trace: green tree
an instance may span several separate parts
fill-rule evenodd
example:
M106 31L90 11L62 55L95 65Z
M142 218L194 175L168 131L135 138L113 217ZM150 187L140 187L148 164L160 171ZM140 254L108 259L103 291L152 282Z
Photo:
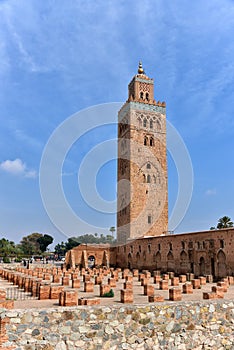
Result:
M43 236L43 234L37 233L33 233L29 235L24 237L23 237L19 245L25 255L29 256L34 255L41 254L40 245L38 241L39 238Z
M105 239L105 243L113 243L114 242L114 238L113 235L106 235Z
M44 234L44 235L38 238L37 241L39 244L40 250L41 252L45 252L46 251L48 246L53 242L53 237L47 234Z
M230 217L226 216L223 217L218 220L217 229L219 229L233 227L233 222L232 222Z
M68 251L81 244L95 244L106 243L111 244L115 242L117 242L116 241L113 236L114 235L106 235L100 234L100 236L96 233L92 234L87 234L81 235L77 237L72 237L68 238L67 242L62 242L56 245L55 248L55 253L59 255L63 255Z
M62 240L62 242L56 245L54 249L55 253L59 255L57 256L64 256L66 252L66 246L64 242Z
M9 240L5 238L1 238L3 239L0 239L0 255L4 257L13 256L11 255L16 255L16 250L17 250L14 242Z
M80 237L75 238L77 237L70 237L72 238L68 238L68 240L65 244L66 250L67 251L77 246L81 243L78 239Z
M15 247L15 255L18 257L20 257L24 254L21 246L19 245L21 244L17 244Z

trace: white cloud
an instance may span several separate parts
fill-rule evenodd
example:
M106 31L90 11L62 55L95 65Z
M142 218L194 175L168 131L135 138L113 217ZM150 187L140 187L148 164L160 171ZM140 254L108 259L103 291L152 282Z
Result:
M215 193L217 193L215 188L213 189L208 189L205 191L205 195L208 196L213 196L217 194Z
M0 165L1 169L7 172L14 174L23 174L25 170L26 166L25 165L22 161L21 159L16 159L14 160L9 160L3 161Z
M23 163L21 159L18 158L14 160L6 160L1 163L0 164L0 169L1 169L6 172L15 175L20 175L27 178L35 178L36 176L37 175L35 170L29 170L26 165L27 164Z
M26 178L36 178L37 174L35 170L29 170L25 172L24 175Z

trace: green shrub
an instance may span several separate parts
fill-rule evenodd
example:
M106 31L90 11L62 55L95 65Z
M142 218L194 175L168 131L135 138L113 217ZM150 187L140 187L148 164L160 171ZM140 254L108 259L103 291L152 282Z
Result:
M110 291L106 293L103 294L103 297L114 297L114 292L111 288Z
M15 262L22 262L22 258L17 257L16 259L15 257Z
M3 262L6 263L10 263L10 259L7 257L3 257Z

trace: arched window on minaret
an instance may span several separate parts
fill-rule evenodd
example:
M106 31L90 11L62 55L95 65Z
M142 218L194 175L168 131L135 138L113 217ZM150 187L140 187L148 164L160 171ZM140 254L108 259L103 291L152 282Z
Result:
M154 146L154 140L152 136L150 139L150 146Z
M140 117L138 118L138 122L140 129L142 126L142 121Z
M146 93L146 100L149 101L149 95L150 94Z
M147 163L147 167L146 165L147 169L151 169L151 164L149 163Z
M144 95L143 92L140 92L140 99L143 99Z
M150 123L150 129L153 129L153 120L151 118Z
M161 131L161 125L158 119L157 122L157 130L160 131Z
M148 139L145 135L144 140L144 145L146 146L148 143Z
M150 183L151 182L151 178L150 175L147 175L147 183Z
M146 177L144 173L143 175L143 181L145 184L146 181Z
M147 127L147 120L146 117L143 121L143 127Z

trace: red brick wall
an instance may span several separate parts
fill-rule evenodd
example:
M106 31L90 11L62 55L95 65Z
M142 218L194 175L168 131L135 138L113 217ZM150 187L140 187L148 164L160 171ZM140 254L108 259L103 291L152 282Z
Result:
M200 232L183 234L178 234L147 238L138 239L128 243L126 246L118 246L116 256L117 265L123 267L129 266L133 268L168 271L172 271L179 273L193 272L197 275L212 274L219 278L234 273L234 229L224 229L218 230Z
M72 266L72 263L78 265L82 264L82 256L95 255L96 265L103 265L103 257L105 252L110 265L115 265L121 267L128 267L132 268L167 271L173 271L180 274L191 272L198 276L200 275L211 274L217 277L223 277L234 274L234 229L224 229L220 230L216 230L183 234L177 234L144 238L133 240L125 245L116 247L112 247L93 245L81 245L67 253L66 262Z
M67 253L65 261L67 266L74 267L82 265L82 267L88 267L88 258L92 256L95 258L95 266L103 266L115 265L116 263L116 259L115 248L109 246L108 244L104 245L96 245L86 244L82 244L77 247L74 248Z

